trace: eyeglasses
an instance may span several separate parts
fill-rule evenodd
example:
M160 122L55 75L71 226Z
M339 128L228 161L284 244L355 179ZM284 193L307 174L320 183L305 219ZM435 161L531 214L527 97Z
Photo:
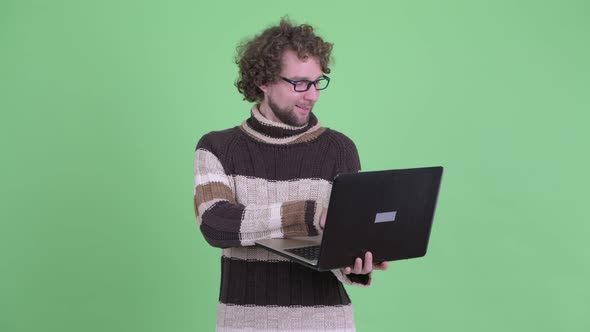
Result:
M316 90L322 90L327 88L330 82L330 78L324 75L316 81L302 80L291 80L281 76L280 78L289 83L293 85L294 91L299 92L304 92L308 91L313 84Z

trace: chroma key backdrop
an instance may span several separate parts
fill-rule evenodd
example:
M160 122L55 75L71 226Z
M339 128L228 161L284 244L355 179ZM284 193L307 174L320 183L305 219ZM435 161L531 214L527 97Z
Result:
M207 132L236 126L249 116L250 106L233 87L238 72L234 60L236 45L286 16L296 23L312 23L318 34L335 45L330 87L323 91L314 111L323 125L343 132L357 143L363 171L441 165L446 169L426 257L391 263L389 271L375 273L371 288L347 288L353 302L358 331L590 331L589 169L590 121L590 2L580 0L394 1L199 1L177 0L33 1L1 0L0 5L0 175L0 332L211 331L215 328L220 276L220 250L209 246L200 233L193 209L193 154L198 139Z

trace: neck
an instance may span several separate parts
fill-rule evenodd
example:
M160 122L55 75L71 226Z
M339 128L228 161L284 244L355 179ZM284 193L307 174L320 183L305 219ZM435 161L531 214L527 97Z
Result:
M263 102L255 106L256 107L257 107L260 112L261 115L265 117L265 118L274 122L283 123L274 113L266 101L263 101Z
M272 110L269 105L263 102L263 103L255 105L252 110L256 110L257 117L262 118L261 120L269 125L279 127L286 128L297 131L306 128L310 124L310 120L308 118L308 122L299 126L297 125L290 124L282 120L278 117L276 115Z
M325 129L322 128L316 117L312 113L309 121L306 125L299 127L292 126L266 118L259 109L258 106L254 106L251 111L251 117L242 124L241 129L258 140L273 144L286 144L297 143L312 140L319 136Z

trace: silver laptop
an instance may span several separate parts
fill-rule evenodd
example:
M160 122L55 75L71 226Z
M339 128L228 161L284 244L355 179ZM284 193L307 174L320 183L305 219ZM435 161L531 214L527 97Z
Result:
M443 171L443 166L340 174L334 179L323 236L297 237L282 239L268 239L256 241L256 245L311 268L322 271L352 266L356 257L363 257L368 250L372 252L374 262L389 261L421 257L426 254Z

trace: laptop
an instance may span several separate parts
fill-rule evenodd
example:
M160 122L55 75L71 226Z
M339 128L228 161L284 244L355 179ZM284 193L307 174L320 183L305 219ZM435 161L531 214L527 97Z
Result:
M426 254L443 171L443 166L340 174L334 178L323 235L315 236L257 240L255 244L298 263L319 271L325 271L353 265L356 257L363 257L367 251L372 251L374 263L422 257Z

